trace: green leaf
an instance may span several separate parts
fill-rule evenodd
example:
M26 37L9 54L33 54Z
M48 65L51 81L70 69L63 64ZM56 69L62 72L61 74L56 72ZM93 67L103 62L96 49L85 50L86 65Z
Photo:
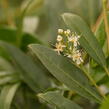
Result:
M106 36L105 29L104 20L102 18L95 32L95 35L97 39L98 40L100 45L101 45L102 48L105 42Z
M2 42L1 40L0 45L1 46L6 49L7 53L12 57L13 61L15 61L17 66L18 67L20 71L18 72L20 75L23 81L24 81L36 92L44 90L46 87L47 89L49 85L49 81L45 73L45 70L42 69L38 63L36 65L35 63L32 59L32 58L23 53L20 49L5 42Z
M18 71L15 71L14 67L10 64L12 63L10 63L6 60L4 58L0 57L0 85L3 85L9 83L14 83L20 80L19 76L17 72Z
M0 40L4 40L5 41L13 44L16 45L16 39L17 41L16 34L16 30L14 29L12 29L4 27L0 27Z
M105 99L107 100L104 100L99 109L108 109L109 107L109 96Z
M3 85L7 84L8 83L15 83L19 81L20 81L19 75L18 74L14 72L15 73L12 72L0 71L0 86Z
M106 77L104 76L107 76L104 70L104 69L99 66L98 66L94 68L91 68L90 66L89 71L90 72L91 72L92 79L93 78L96 82L97 83L98 83Z
M0 70L3 71L1 70L9 71L13 72L14 70L14 69L10 63L5 59L1 57L0 58Z
M52 105L56 106L58 109L83 109L81 107L72 101L71 101L68 99L64 97L57 92L48 92L44 94L38 94L38 97Z
M65 0L66 2L67 7L71 10L69 11L79 15L80 16L89 24L90 24L90 27L94 25L95 24L98 17L101 11L102 5L101 4L101 0L83 0L85 1L81 0Z
M108 83L109 79L105 72L105 70L100 66L99 65L95 67L91 67L93 66L91 65L90 64L87 70L90 72L91 72L92 79L93 78L96 82L96 83L100 85L101 84L103 84ZM109 58L107 58L106 61L108 66L107 66L109 70Z
M90 83L85 75L83 71L74 65L73 65L71 61L70 61L66 58L62 56L57 55L57 53L56 53L51 49L40 45L34 44L29 46L30 48L33 52L41 61L45 66L51 73L54 77L56 77L59 81L63 83L69 88L71 89L69 90L73 90L75 91L82 96L91 100L93 100L97 102L100 102L101 101L101 97L100 96L97 92L90 84Z
M18 71L15 71L14 67L10 64L12 63L10 63L6 60L4 58L0 57L0 85L4 85L8 83L14 83L20 80L18 73L15 73Z
M30 2L30 0L29 1L24 1L24 3L22 4L22 6L24 8L25 6L27 6L28 3L29 3L29 5L28 8L26 9L26 13L25 13L26 15L32 15L32 14L36 14L37 11L39 11L40 8L43 6L44 0L37 0L37 1L36 0L33 0L31 3L31 4L29 2ZM23 10L23 9L22 10Z
M24 33L23 35L21 49L24 51L28 50L27 49L27 45L33 43L43 44L42 43L40 40L39 41L37 37L28 33Z
M66 13L65 12L62 16L63 19L65 23L68 27L69 28L73 31L79 33L77 34L82 35L79 41L81 45L94 60L101 65L101 66L106 67L106 62L105 57L103 53L102 49L99 44L93 33L91 31L87 24L84 22L82 18L74 14Z
M0 97L0 109L10 109L11 104L16 91L18 88L20 84L18 83L16 83L16 84L4 86L1 92Z
M103 18L102 17L99 23L95 32L95 35L101 46L103 48L103 52L104 52L106 59L108 56L108 51L107 46L107 42L106 38L107 40L106 36L105 27ZM109 12L107 13L108 15L108 23L109 21Z
M2 40L10 43L14 45L17 45L17 38L18 40L17 35L17 30L15 29L8 28L4 27L0 27L0 40ZM26 50L28 44L33 43L39 43L40 45L41 41L39 41L37 37L34 35L32 35L28 33L23 33L21 47L23 50Z
M103 51L105 55L106 59L108 56L108 51L107 46L107 42L106 38L107 40L106 36L105 27L103 17L102 17L99 22L99 23L96 28L95 35L97 39L99 42L99 43L103 49ZM109 20L109 11L108 13L108 22Z

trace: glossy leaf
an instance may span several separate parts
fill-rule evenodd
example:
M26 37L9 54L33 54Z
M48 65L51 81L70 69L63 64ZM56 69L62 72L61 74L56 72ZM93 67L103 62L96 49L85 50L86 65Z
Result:
M44 94L38 94L38 97L42 99L50 104L55 106L59 109L83 109L81 107L72 101L71 101L68 99L64 97L60 94L57 92L48 92Z
M19 49L18 48L7 43L1 41L0 44L0 46L2 46L12 58L16 63L18 68L19 68L20 71L18 72L23 80L24 81L36 92L38 91L42 91L44 89L48 87L49 83L49 82L44 70L40 67L40 65L34 63L34 62L31 57L30 57L25 54Z
M75 91L82 96L91 100L93 100L99 102L101 101L101 98L97 91L90 85L90 83L85 75L83 71L74 65L73 65L71 61L70 61L66 58L62 56L57 55L57 53L55 53L52 49L45 47L41 45L34 44L29 46L30 48L33 52L41 61L45 66L51 73L54 77L56 77L59 81L63 83L69 88L71 89L69 90L73 90Z
M106 62L105 57L103 53L102 49L99 44L93 33L92 33L90 29L87 25L82 18L74 14L68 13L64 13L62 16L63 19L65 23L68 27L69 28L73 31L79 33L77 34L81 35L81 37L79 41L81 45L94 60L102 66L104 67L106 66Z
M0 109L10 109L11 104L16 91L18 88L20 84L18 83L16 83L16 84L4 86L1 92L0 97Z

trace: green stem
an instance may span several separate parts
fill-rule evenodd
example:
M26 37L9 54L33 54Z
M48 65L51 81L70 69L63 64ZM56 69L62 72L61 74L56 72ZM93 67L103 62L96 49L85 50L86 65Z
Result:
M21 45L23 33L23 21L27 11L30 5L33 1L34 0L30 0L27 5L21 13L21 17L20 15L18 25L17 34L17 38L18 38L17 40L17 44L20 48Z
M104 18L105 30L107 37L108 50L108 55L109 53L109 29L108 20L107 15L108 17L107 12L107 2L109 1L105 0L102 0L103 4L103 16Z
M103 16L104 18L105 30L107 38L107 44L108 54L109 56L109 26L108 21L107 8L107 4L108 0L102 0L103 6ZM109 77L109 72L107 67L104 67L105 71Z
M109 77L109 73L108 68L104 67L105 71Z
M89 79L96 88L100 94L105 100L106 98L106 97L102 91L101 91L99 87L96 83L94 79L90 76L89 72L87 72L85 68L83 67L85 66L81 66L81 68L84 72L85 74Z

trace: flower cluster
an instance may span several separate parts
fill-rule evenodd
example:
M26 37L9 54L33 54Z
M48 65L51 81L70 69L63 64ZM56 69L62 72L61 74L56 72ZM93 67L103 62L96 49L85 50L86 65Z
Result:
M80 49L80 45L79 41L80 35L75 34L77 33L71 32L68 28L65 32L63 29L58 29L57 43L56 43L55 47L56 47L55 51L57 51L59 55L62 54L65 56L67 56L67 57L72 59L77 65L80 65L83 61L82 57L82 53L80 52L81 50Z

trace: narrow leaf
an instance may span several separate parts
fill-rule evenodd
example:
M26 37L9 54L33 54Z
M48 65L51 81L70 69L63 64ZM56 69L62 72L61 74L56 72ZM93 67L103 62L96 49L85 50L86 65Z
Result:
M68 27L69 28L73 31L77 32L79 35L82 35L80 39L80 43L81 45L94 60L101 65L101 66L106 67L106 63L104 54L103 53L102 49L99 44L96 38L92 32L91 31L87 24L84 22L82 18L74 14L66 13L65 12L62 16L63 19L65 23Z
M2 40L9 43L16 45L17 45L17 30L16 29L12 29L4 27L0 27L0 40ZM23 34L22 39L21 47L24 51L25 50L28 44L33 43L39 43L39 44L43 42L39 41L39 38L38 40L37 36L27 33L23 33L22 36Z
M16 30L15 29L5 28L7 27L3 27L1 28L0 26L0 40L4 40L5 41L16 45L16 39L17 41L16 34Z
M1 72L0 70L0 86L3 85L7 84L8 83L15 83L19 81L20 81L19 75L18 74L14 72L9 72L3 71Z
M13 72L14 70L14 69L10 63L5 59L2 57L0 57L0 70L3 71L1 70L9 71Z
M66 58L62 56L57 55L57 53L55 53L52 49L39 45L36 44L28 46L30 47L30 48L33 52L41 61L45 66L51 73L54 77L56 77L59 81L63 83L69 88L72 90L76 91L76 92L82 96L91 100L97 101L97 102L101 101L101 97L100 96L97 92L90 84L90 83L84 73L84 72L74 65Z
M81 107L72 101L71 101L68 99L59 94L60 93L54 92L48 92L44 94L38 94L38 97L42 99L50 104L55 106L59 109L83 109Z
M1 92L0 97L0 109L10 109L12 101L16 91L18 88L20 84L19 83L15 83L17 84L11 85L4 86L4 87Z
M45 90L43 89L48 88L49 84L48 78L47 77L45 73L45 69L44 71L36 61L36 63L34 62L30 56L28 56L21 51L21 50L14 46L12 46L12 45L5 42L2 42L1 40L0 45L1 46L6 49L7 52L12 58L16 63L18 68L19 68L20 72L17 72L21 75L20 76L24 82L26 82L35 92ZM36 64L37 63L37 66Z

